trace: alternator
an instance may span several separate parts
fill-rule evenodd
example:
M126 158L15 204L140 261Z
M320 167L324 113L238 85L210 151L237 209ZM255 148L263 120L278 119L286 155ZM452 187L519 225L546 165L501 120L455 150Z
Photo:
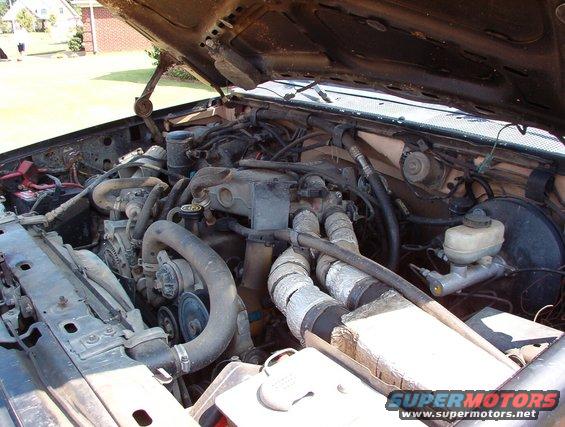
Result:
M113 272L123 277L129 278L133 277L132 267L137 264L137 255L135 250L132 246L127 236L127 220L122 220L118 221L105 221L104 226L104 234L105 238L102 247L101 257Z

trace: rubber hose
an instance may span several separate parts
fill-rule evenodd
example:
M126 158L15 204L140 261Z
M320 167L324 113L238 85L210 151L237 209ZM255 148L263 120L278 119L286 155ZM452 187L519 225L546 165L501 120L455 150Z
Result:
M489 184L485 179L480 176L478 176L475 174L471 176L471 179L476 182L483 188L488 199L493 199L495 196L491 186Z
M168 247L175 251L186 260L194 271L206 285L210 300L210 314L208 322L201 334L191 341L187 343L177 345L173 348L181 360L184 373L192 372L201 369L215 361L225 350L233 337L237 325L238 305L236 286L230 270L222 258L205 243L180 225L166 221L156 221L147 230L143 239L142 252L142 260L144 264L157 264L157 253L161 250ZM181 355L188 355L188 361L183 361Z
M47 212L44 216L44 225L47 225L55 220L74 205L81 199L89 194L97 186L119 170L136 167L154 170L170 176L176 176L178 175L153 165L136 162L130 162L128 163L120 164L105 172L101 175L96 177L92 182L81 191L74 196L51 211ZM182 176L177 176L180 178L185 178Z
M275 161L293 148L304 142L309 139L321 136L327 133L324 131L320 131L316 132L312 132L296 139L278 151L272 156L271 161Z
M361 169L363 174L370 184L374 194L379 202L387 232L389 251L388 267L393 271L397 269L400 257L400 234L398 220L389 196L378 174L365 156L360 151L355 142L355 138L346 132L343 132L339 140L332 143L344 146ZM296 114L266 110L258 110L256 113L257 117L267 119L284 119L296 121L306 120L309 125L323 130L332 135L335 129L335 125L323 119L312 115Z
M400 234L398 221L390 199L380 178L376 173L371 173L367 178L375 196L380 203L380 206L383 219L387 226L386 228L387 232L389 251L389 256L387 265L390 270L396 271L399 265L400 253Z
M495 347L440 304L402 277L379 264L361 255L338 246L324 239L315 237L303 233L299 233L294 236L301 247L310 248L344 262L377 279L394 289L411 302L490 354L500 361L514 369L516 365ZM236 220L232 219L226 225L232 231L245 237L267 242L272 238L294 244L290 234L294 231L288 229L280 230L254 230L241 225Z
M106 180L97 185L92 192L92 200L96 207L106 211L114 209L116 200L116 196L110 193L120 190L150 187L158 185L168 188L168 185L156 177L143 177L141 178L119 178Z
M494 346L473 330L443 306L406 280L395 273L375 262L361 255L340 247L323 239L300 233L297 237L297 241L301 246L313 249L342 261L381 281L397 291L414 304L463 336L508 366L515 368L515 364ZM275 239L291 242L291 232L287 230L279 230L274 232Z
M144 203L142 208L136 220L136 224L132 233L132 239L137 240L142 240L143 236L149 225L154 206L158 201L165 188L161 185L156 185L150 192Z
M186 178L179 180L174 184L169 193L167 197L160 216L160 219L165 219L169 211L175 206L180 194L185 190L189 183L189 179Z
M176 206L181 206L187 204L189 204L192 200L192 195L191 191L190 186L187 186L180 195L176 204Z
M191 180L189 186L191 192L194 199L199 200L203 199L205 197L205 193L208 188L218 185L231 179L231 169L220 167L206 167L198 171Z
M432 218L410 215L406 217L407 222L408 221L415 224L433 226L454 226L459 225L463 223L463 217L459 216L448 218Z

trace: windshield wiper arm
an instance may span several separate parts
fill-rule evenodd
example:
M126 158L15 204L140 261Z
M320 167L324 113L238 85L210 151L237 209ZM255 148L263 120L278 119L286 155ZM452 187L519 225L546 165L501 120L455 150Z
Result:
M321 99L327 103L332 103L332 102L327 93L322 90L319 85L318 82L314 81L305 86L301 87L294 92L287 93L282 98L287 101L292 99L298 94L307 90L312 89L319 95Z

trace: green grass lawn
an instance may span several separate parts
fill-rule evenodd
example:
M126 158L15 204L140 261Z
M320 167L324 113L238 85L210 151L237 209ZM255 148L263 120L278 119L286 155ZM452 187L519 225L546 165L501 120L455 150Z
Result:
M54 41L49 33L29 33L28 35L29 41L26 46L27 54L31 56L42 55L46 55L60 53L68 50L67 42ZM0 34L0 46L9 57L17 57L17 44L12 34Z
M137 83L145 85L154 72L154 67L149 68L118 71L97 77L95 80L102 80L120 82L124 82ZM192 87L201 87L201 85L197 83L184 81L163 77L159 83L160 86Z
M56 58L52 55L27 57L22 61L0 62L0 153L5 151L92 126L134 115L133 108L135 97L141 94L153 68L152 61L144 51L92 55L70 58ZM215 96L216 92L199 83L163 79L157 87L151 99L156 110L179 104ZM44 48L50 47L49 43L45 43Z

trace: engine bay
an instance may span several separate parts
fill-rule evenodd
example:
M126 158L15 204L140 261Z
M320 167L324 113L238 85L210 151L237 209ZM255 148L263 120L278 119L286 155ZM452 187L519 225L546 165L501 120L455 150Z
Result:
M500 388L562 336L565 247L563 239L565 180L558 161L502 147L492 147L342 116L235 99L225 104L209 105L185 114L170 114L160 124L161 145L141 125L29 152L3 163L1 175L0 254L2 286L0 356L29 361L35 368L34 376L15 370L47 393L56 404L51 406L43 395L36 396L55 422L67 417L79 424L96 420L97 425L185 422L213 426L223 416L235 425L251 425L234 402L243 398L245 411L275 425L299 421L302 404L320 409L330 402L339 402L366 421L375 413L366 409L392 390L486 390ZM358 398L331 396L300 404L311 388L313 382L335 377L346 382L352 372L372 387L355 389ZM311 376L314 380L285 391L278 390L273 379L287 369L300 378ZM352 419L330 417L324 424L344 425Z

